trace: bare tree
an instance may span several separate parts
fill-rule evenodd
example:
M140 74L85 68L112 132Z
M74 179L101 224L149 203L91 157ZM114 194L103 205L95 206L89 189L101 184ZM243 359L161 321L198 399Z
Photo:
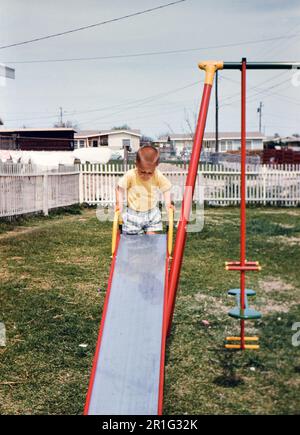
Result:
M66 122L58 122L53 125L56 128L73 128L75 130L79 129L78 128L78 124L75 122L67 120Z
M158 139L161 140L166 138L168 139L171 135L172 134L168 131L164 132L163 132L158 135Z
M190 115L189 111L185 108L184 111L184 117L186 128L187 126L188 133L191 137L193 140L196 129L197 123L197 113L193 111Z
M142 135L140 141L141 146L146 145L152 144L154 142L153 138L145 135Z
M112 130L131 130L130 126L126 125L128 124L124 124L120 126L116 126L112 127Z

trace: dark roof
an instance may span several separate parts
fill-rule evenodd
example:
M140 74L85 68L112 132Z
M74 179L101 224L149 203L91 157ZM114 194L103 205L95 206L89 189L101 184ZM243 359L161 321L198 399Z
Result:
M10 133L29 132L56 131L77 131L73 128L54 127L52 128L26 128L12 129L0 128L0 135L1 133L1 132Z

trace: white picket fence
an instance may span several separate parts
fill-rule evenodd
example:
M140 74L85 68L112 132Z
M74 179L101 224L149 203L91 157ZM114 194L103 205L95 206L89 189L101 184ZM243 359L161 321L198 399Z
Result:
M47 171L28 165L19 164L15 165L0 164L0 217L6 217L42 211L46 216L49 209L80 203L110 205L115 204L115 189L119 179L124 173L124 165L115 165L85 164L67 168L65 167L55 171ZM289 165L275 167L263 165L253 167L247 166L247 202L252 204L278 206L296 206L300 204L300 165L295 166ZM210 205L223 206L238 205L240 200L240 173L237 166L206 165L200 164L194 196L194 200L198 202L205 202ZM182 200L187 172L187 168L182 165L162 165L161 170L167 176L173 185L172 192L174 201L178 202Z
M28 213L43 212L46 216L49 210L54 208L71 205L79 202L79 174L77 168L66 168L54 171L43 171L31 165L17 164L14 165L0 164L0 217L9 217Z
M277 167L266 165L252 166L248 165L246 174L247 180L247 202L253 204L280 206L297 206L300 202L300 165L282 165ZM200 164L194 196L194 200L200 202L205 201L211 205L222 206L237 205L240 200L240 173L239 166L233 166ZM80 203L110 205L115 203L115 189L119 179L124 173L124 166L115 164L107 165L99 165L86 164L80 166ZM162 172L166 175L173 185L173 195L174 201L181 201L183 194L187 172L183 165L163 165ZM134 166L127 166L128 170Z

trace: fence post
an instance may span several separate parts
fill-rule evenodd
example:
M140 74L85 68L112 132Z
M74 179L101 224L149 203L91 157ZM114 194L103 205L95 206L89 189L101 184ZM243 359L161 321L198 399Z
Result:
M44 174L43 175L43 212L45 216L48 216L48 174L46 173Z
M263 204L265 207L266 203L267 196L266 193L266 168L264 164L262 167L263 184Z
M83 168L81 164L79 167L79 202L81 205L84 201L83 186Z

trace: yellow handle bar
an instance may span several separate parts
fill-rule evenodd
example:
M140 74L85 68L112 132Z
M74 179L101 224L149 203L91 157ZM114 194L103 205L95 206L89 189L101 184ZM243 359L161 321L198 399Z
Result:
M119 210L116 210L114 216L112 234L112 255L114 255L116 247L117 238L119 225L121 222L121 214Z
M168 211L169 226L168 233L168 253L170 257L172 253L173 241L173 237L174 219L174 212L173 208L170 207Z

